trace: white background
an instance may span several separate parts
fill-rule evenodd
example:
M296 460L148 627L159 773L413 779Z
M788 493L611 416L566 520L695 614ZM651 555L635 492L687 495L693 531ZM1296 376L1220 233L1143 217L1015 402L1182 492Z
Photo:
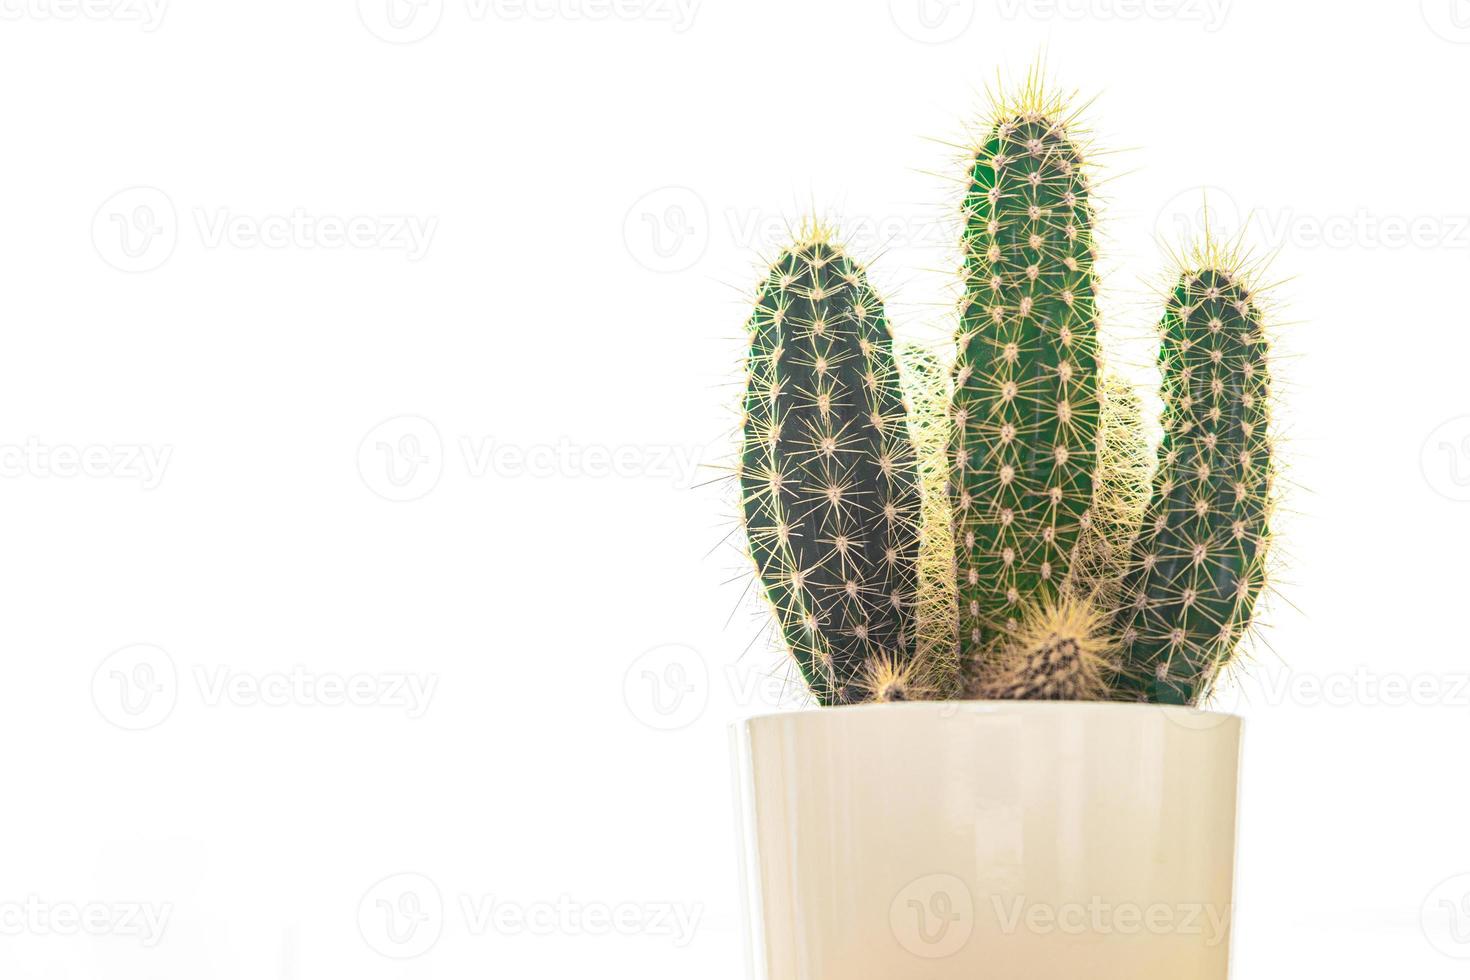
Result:
M1146 378L1161 246L1196 222L1203 187L1217 218L1273 258L1288 500L1281 526L1287 564L1255 670L1222 703L1248 716L1236 939L1238 977L1462 977L1470 948L1469 808L1470 646L1463 635L1470 508L1467 131L1470 7L1464 0L1291 4L1254 0L907 0L791 4L768 0L474 0L364 1L0 0L0 372L0 588L3 610L0 974L7 978L737 977L743 969L726 726L782 702L782 670L747 602L727 490L716 482L731 444L743 317L761 262L805 210L837 217L888 293L899 332L933 341L947 333L945 214L955 156L998 73L1018 77L1042 53L1058 83L1085 93L1108 194L1104 249L1113 358ZM69 913L98 917L91 936L67 926Z

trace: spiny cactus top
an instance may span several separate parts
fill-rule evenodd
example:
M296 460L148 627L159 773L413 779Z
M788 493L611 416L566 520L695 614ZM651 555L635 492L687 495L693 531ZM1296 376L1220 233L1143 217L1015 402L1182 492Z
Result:
M884 308L858 265L818 232L781 254L763 285L751 323L741 473L743 514L756 564L785 636L809 685L824 703L850 703L881 693L903 697L904 665L911 661L920 507L916 465Z
M974 658L994 639L1014 630L1027 604L1055 599L1066 577L1093 494L1098 418L1095 284L1091 203L1082 156L1068 133L1059 106L1047 106L1032 93L1023 105L1002 111L974 157L964 209L964 294L955 371L953 459L961 643Z
M824 233L804 234L778 258L760 287L750 329L740 477L741 508L752 558L785 640L810 689L823 704L947 696L1196 703L1206 697L1252 623L1265 575L1274 480L1269 423L1270 378L1261 308L1238 256L1207 241L1188 260L1165 304L1160 347L1164 437L1157 460L1150 459L1138 397L1111 376L1100 385L1093 213L1085 164L1064 101L1046 96L1033 76L1018 97L1002 102L966 165L963 289L952 376L927 352L906 352L902 384L883 307L861 268Z

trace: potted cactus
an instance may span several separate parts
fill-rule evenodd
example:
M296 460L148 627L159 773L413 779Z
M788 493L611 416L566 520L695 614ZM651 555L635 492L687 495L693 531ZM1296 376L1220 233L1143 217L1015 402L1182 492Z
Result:
M1099 346L1091 167L1066 99L1048 95L1034 75L1017 93L1000 99L970 158L962 210L963 296L951 359L894 343L879 294L832 233L810 223L764 276L750 321L739 477L740 510L755 571L785 647L821 709L754 718L737 729L755 974L772 980L946 977L1224 978L1228 971L1239 719L1197 710L1235 659L1263 588L1273 484L1268 347L1254 275L1235 250L1207 240L1187 250L1163 303L1160 325L1162 444L1150 453L1138 396L1104 367Z

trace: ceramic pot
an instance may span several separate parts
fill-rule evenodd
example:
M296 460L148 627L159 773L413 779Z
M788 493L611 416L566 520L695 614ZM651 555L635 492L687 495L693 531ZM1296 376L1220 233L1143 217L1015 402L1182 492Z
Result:
M1152 705L1025 702L910 702L823 709L761 716L736 725L735 738L743 833L750 975L761 980L1079 980L1226 980L1229 960L1240 720L1234 716Z

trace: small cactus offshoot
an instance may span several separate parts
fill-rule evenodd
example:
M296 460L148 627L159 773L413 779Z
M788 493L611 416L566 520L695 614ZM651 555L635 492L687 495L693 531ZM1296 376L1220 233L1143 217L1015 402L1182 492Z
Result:
M1034 72L1017 96L1001 100L966 162L960 301L952 372L933 351L895 344L882 302L862 268L823 227L809 225L764 276L749 324L739 483L740 507L751 559L783 638L810 690L822 704L956 697L1201 704L1236 657L1265 585L1275 468L1270 433L1270 361L1262 303L1243 257L1207 239L1186 255L1166 299L1159 333L1163 440L1155 457L1147 448L1139 395L1101 365L1091 165L1066 100L1045 94Z

